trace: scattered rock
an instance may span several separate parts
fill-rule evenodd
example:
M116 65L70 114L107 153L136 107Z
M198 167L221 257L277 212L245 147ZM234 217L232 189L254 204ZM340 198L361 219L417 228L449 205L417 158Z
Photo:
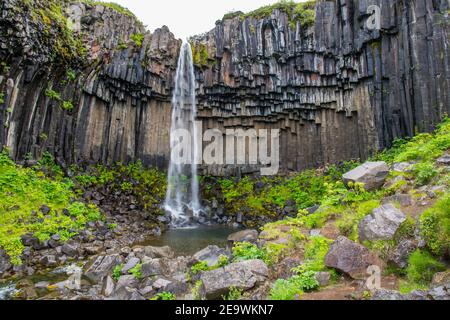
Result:
M113 293L115 289L115 285L113 279L109 276L108 276L104 278L103 289L102 287L102 292L105 297L110 297Z
M331 274L328 272L317 272L315 275L315 279L318 281L320 286L323 287L327 286L330 282Z
M450 300L450 283L445 284L427 291L417 290L412 292L408 294L401 294L400 292L392 290L383 290L385 289L377 290L372 296L372 300Z
M39 261L39 263L43 266L48 267L52 267L57 265L56 257L53 255L44 255Z
M388 165L384 162L366 162L366 163L343 175L343 179L346 184L350 182L356 183L360 183L364 184L365 189L369 191L377 189L382 187L389 173L389 169Z
M86 268L85 275L90 281L97 283L101 281L104 277L110 274L115 266L122 263L122 257L116 253L111 255L99 256L93 258L87 266Z
M224 249L220 248L217 246L211 245L213 246L209 246L193 255L193 260L196 262L203 261L207 262L208 266L212 267L218 264L220 256L229 256L229 253Z
M436 160L436 164L440 166L450 166L450 154L448 153L444 155Z
M437 273L433 276L431 284L434 288L434 286L439 286L445 284L450 283L450 271L448 270L446 271Z
M382 266L382 262L365 247L350 240L343 236L339 236L335 242L331 245L330 249L325 258L325 262L326 266L334 268L349 275L351 277L355 279L367 279L367 268L373 265Z
M398 172L409 172L412 170L412 166L415 164L411 162L401 162L399 163L394 163L392 167L392 170Z
M256 243L258 239L258 231L254 230L244 230L232 234L228 236L228 243L231 245L238 242L243 242Z
M63 253L70 257L74 257L78 255L79 243L78 243L74 241L69 241L63 245L61 249Z
M228 292L230 288L236 288L242 290L248 290L253 288L267 279L269 271L267 266L262 260L250 260L231 264L226 267L202 273L201 277L205 290L207 299L217 299Z
M417 246L418 245L414 242L410 240L401 240L399 244L397 246L389 256L388 260L396 265L401 268L406 268L408 264L408 259L411 253L416 250Z
M116 287L116 290L118 290L124 287L127 288L137 288L139 281L132 275L124 275L119 278L115 287Z
M161 261L161 259L149 259L151 260L144 261L141 268L141 273L143 277L149 277L158 275L162 275L164 273L163 271L164 267Z
M402 206L411 206L413 203L412 197L408 194L397 194L383 199L383 204L389 204L387 203L397 202Z
M125 264L121 270L122 274L127 274L129 270L130 270L135 267L139 262L140 264L140 259L135 257L130 257Z
M398 209L392 204L385 204L380 207L373 210L372 214L369 215L361 221L358 228L359 230L359 240L361 241L368 240L372 241L377 240L391 240L394 236L397 230L400 226L406 219L405 214Z

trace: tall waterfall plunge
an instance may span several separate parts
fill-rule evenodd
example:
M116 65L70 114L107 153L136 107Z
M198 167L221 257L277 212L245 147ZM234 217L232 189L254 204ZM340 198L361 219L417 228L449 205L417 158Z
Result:
M175 85L172 102L171 145L171 156L168 174L168 186L165 204L165 209L172 215L172 225L178 227L189 225L191 218L197 218L200 212L199 189L199 183L197 177L197 165L195 159L199 149L197 138L197 128L195 120L197 110L196 105L194 68L191 47L189 43L183 42L180 53L176 74ZM177 146L181 143L189 143L191 155L180 155ZM190 134L190 141L182 141L173 133L180 130L187 130ZM180 164L180 161L176 161L180 156L184 156L189 159L189 164Z

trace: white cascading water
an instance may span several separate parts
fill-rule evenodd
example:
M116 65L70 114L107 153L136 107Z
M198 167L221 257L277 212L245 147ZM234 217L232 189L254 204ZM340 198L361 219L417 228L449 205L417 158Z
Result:
M189 165L178 164L173 160L174 146L180 142L171 139L171 158L168 173L168 186L165 204L165 209L170 213L172 220L172 226L177 227L184 227L189 226L191 220L197 218L200 212L199 189L199 183L197 177L197 166L195 162L195 156L198 152L197 133L197 128L195 120L197 111L196 106L194 68L191 47L188 42L183 42L180 52L176 74L175 85L172 102L172 115L171 132L180 129L188 130L191 134L191 160Z

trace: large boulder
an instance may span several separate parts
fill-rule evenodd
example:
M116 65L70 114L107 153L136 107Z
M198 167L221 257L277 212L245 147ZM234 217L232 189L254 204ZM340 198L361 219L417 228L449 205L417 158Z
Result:
M346 184L351 182L356 183L362 183L366 190L370 191L382 187L389 173L389 166L384 162L367 162L362 165L354 169L343 175L343 179Z
M262 260L250 260L231 264L226 267L202 273L201 280L203 283L207 299L217 299L229 292L230 288L234 288L242 290L248 290L253 288L263 282L268 278L269 271L267 266Z
M90 261L86 267L85 276L91 281L95 283L100 282L103 278L111 273L115 266L121 264L123 260L119 254L113 254L111 255L103 255L95 257Z
M217 265L219 261L220 256L229 256L228 252L224 249L217 246L209 246L202 250L194 254L193 257L194 262L196 262L203 261L207 263L209 267L211 267Z
M355 279L366 279L368 276L367 271L368 267L374 265L382 267L382 263L380 259L369 251L366 247L356 243L343 236L339 236L331 246L325 258L325 262L326 266L337 269Z
M238 242L243 242L256 243L258 239L258 231L256 230L244 230L232 234L228 236L228 243L231 245Z
M144 248L144 252L145 256L152 258L173 258L175 255L174 251L169 247L168 246L160 247L147 246L145 247Z
M402 223L406 220L406 216L403 212L398 209L393 205L389 203L381 206L381 207L374 209L372 213L364 218L359 225L359 240L361 241L368 240L372 241L377 240L391 240Z

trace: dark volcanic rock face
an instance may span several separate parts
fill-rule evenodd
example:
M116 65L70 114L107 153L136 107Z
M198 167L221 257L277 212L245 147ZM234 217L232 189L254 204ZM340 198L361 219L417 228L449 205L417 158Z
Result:
M219 22L211 32L193 39L194 47L203 46L208 54L205 64L197 68L199 116L203 123L203 129L250 128L281 129L281 164L283 169L296 170L352 158L365 158L373 152L389 145L394 138L432 129L443 115L450 112L448 1L335 0L317 2L315 25L308 28L291 24L286 13L275 10L270 17L260 19L239 17ZM58 42L43 42L44 36L61 37L61 29L46 26L47 20L34 14L31 9L18 0L4 0L0 5L0 91L3 95L0 117L0 145L8 146L12 155L20 161L30 153L35 158L46 150L55 155L59 161L66 164L83 162L96 163L128 162L140 159L147 165L167 166L169 152L169 131L171 111L171 95L180 43L165 26L151 34L134 18L100 5L73 4L64 6L70 27L87 49L87 55L81 59L72 58L64 63L51 52ZM370 30L367 26L367 7L374 4L381 6L381 30ZM75 70L75 79L68 79L68 70ZM34 0L36 6L45 6L46 1ZM141 34L142 44L135 37ZM59 94L56 98L49 89Z
M447 1L363 1L340 0L336 1L319 1L316 8L316 24L309 28L304 28L298 23L295 29L290 26L287 14L276 10L267 19L237 18L218 22L215 29L195 40L208 48L211 65L198 73L201 114L206 127L281 128L281 163L285 168L295 170L350 158L365 158L372 152L390 145L394 138L414 134L414 130L428 131L450 108L449 94L448 7ZM367 26L368 19L367 8L374 4L381 6L381 30L371 30Z
M0 5L2 17L0 24L1 44L0 57L7 71L3 70L0 80L0 90L4 92L5 102L2 107L4 111L0 117L4 125L0 131L0 143L9 147L12 155L21 160L30 152L35 158L44 151L48 151L56 156L59 161L67 164L80 162L109 163L119 161L126 162L141 159L148 165L165 166L169 148L169 138L171 90L180 44L165 26L151 34L133 17L119 13L107 7L78 4L69 5L64 8L74 34L80 37L88 52L82 60L61 64L59 57L53 59L53 52L41 40L43 33L55 37L61 37L61 31L53 27L47 28L45 18L34 16L40 5L45 8L45 2L35 1L34 7L26 8L20 1L6 0ZM71 102L74 109L64 110L64 101ZM132 40L135 35L143 36L142 44ZM76 78L68 79L68 72L73 72ZM50 89L57 93L57 97L51 95Z

